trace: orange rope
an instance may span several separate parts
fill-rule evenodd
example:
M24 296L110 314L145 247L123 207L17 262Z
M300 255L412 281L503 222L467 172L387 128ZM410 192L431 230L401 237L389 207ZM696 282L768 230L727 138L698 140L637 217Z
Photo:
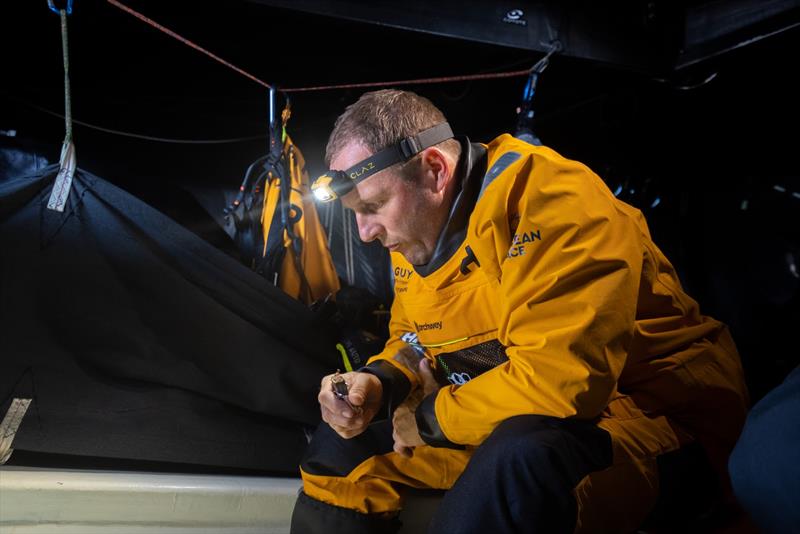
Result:
M128 13L172 37L197 50L226 66L261 85L269 89L272 86L262 80L226 61L218 56L187 39L138 12L122 4L116 0L106 0L112 5Z
M301 92L356 88L379 87L418 84L444 83L449 82L475 80L504 78L520 76L526 76L530 74L530 69L507 72L467 75L414 79L380 82L361 83L293 88L283 88L280 90L287 93L292 92Z
M413 79L379 82L358 83L292 88L279 88L283 93L318 91L340 89L363 88L394 86L404 85L442 83L463 81L506 78L510 77L525 76L530 75L531 69L525 69L516 71L467 75ZM180 35L116 0L106 0L112 5L128 13L159 30L189 46L203 53L222 64L263 86L271 89L271 85L223 59Z

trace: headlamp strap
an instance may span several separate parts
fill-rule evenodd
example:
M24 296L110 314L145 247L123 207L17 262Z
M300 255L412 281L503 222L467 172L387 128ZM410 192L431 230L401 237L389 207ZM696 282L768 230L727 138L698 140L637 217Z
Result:
M445 122L423 131L415 136L410 136L400 141L398 146L405 159L409 159L423 150L448 139L452 138L454 135L449 123Z
M408 160L423 150L453 137L453 133L449 124L445 122L423 131L414 136L410 136L382 150L351 167L343 172L347 177L355 182L359 182L380 171L396 163Z

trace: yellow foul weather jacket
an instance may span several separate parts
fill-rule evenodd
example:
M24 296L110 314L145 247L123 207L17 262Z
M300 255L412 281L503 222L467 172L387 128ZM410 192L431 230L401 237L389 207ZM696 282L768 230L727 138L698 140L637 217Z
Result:
M583 164L566 159L549 148L532 146L504 134L486 146L464 142L459 172L463 183L430 264L413 267L399 253L392 254L396 294L391 313L391 338L382 352L370 359L367 370L382 379L387 403L396 404L419 382L407 360L396 355L409 347L431 360L439 381L449 384L423 401L416 413L422 438L432 446L480 445L501 421L521 413L596 420L614 435L613 418L625 412L614 406L633 406L650 419L665 415L712 448L728 450L734 443L746 410L747 396L737 352L724 324L700 314L698 304L683 291L672 265L652 241L642 213L614 197L602 180ZM622 439L631 447L648 436L643 434ZM729 417L720 418L715 409L723 402Z

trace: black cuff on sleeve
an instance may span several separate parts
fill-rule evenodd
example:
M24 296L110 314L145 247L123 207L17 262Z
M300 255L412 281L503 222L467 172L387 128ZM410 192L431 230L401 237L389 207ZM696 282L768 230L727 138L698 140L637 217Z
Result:
M436 418L435 411L435 402L438 392L434 392L423 399L416 411L415 416L420 436L425 443L433 447L449 448L454 449L463 449L464 446L453 443L445 436Z
M360 372L366 372L374 375L380 380L382 387L382 406L376 415L373 420L377 421L391 418L396 407L403 402L410 392L411 384L406 375L392 364L383 360L377 360L357 370Z

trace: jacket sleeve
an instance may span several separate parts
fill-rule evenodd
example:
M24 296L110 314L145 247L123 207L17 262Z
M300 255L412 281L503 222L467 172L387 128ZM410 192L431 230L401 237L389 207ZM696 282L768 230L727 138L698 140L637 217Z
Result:
M389 326L390 336L382 352L370 358L365 366L358 371L370 373L378 377L382 384L383 396L382 407L374 419L379 420L391 417L394 409L402 403L410 392L418 383L418 379L415 373L415 369L411 369L412 362L408 355L409 351L413 352L401 338L404 333L415 331L408 322L400 300L395 296L391 310L391 317Z
M499 177L493 185L505 193L492 195L501 200L484 224L479 224L472 239L493 243L496 274L501 279L498 340L506 346L508 361L459 387L444 388L426 404L434 410L435 421L427 421L449 441L438 445L479 445L500 422L517 414L532 414L590 419L599 415L615 392L633 332L642 258L641 233L599 178L583 165L554 156L533 156L533 169L524 180ZM492 190L486 189L487 201Z

